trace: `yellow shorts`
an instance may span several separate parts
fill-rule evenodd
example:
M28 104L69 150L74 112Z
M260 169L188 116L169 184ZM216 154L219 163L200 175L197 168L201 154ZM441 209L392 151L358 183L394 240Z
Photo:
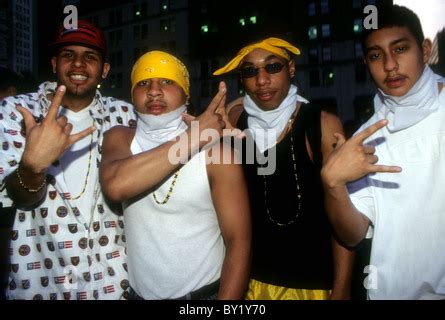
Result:
M252 279L249 282L248 291L245 298L247 300L329 300L331 292L331 290L318 290L296 289L277 286L272 285L268 284Z

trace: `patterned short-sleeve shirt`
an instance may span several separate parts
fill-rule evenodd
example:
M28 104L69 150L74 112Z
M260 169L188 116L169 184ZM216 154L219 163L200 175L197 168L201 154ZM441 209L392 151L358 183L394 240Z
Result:
M94 121L96 128L94 135L94 148L91 148L93 162L90 169L94 172L94 180L89 182L95 187L91 212L80 212L78 200L72 198L56 161L48 170L49 180L46 197L43 203L33 210L17 210L12 231L9 251L10 259L10 272L7 296L10 299L78 299L120 299L123 293L128 287L124 227L123 218L116 206L108 204L101 191L97 173L101 155L101 147L104 133L114 125L135 126L136 118L132 105L117 99L102 97L98 91L89 113ZM14 172L22 156L25 145L25 132L21 115L16 108L18 104L30 110L37 121L41 121L46 115L49 105L46 95L54 91L56 84L47 82L40 86L38 92L9 98L0 102L0 181L2 192L0 200L6 206L10 202L4 189L5 177ZM84 177L79 176L79 183L83 183Z

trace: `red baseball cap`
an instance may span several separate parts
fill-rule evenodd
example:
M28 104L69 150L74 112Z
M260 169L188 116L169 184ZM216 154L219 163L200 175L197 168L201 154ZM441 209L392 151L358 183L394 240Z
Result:
M78 20L78 29L65 29L64 26L60 26L54 41L48 46L52 49L55 49L62 46L67 45L80 45L95 48L103 54L103 58L106 59L107 55L107 45L105 37L103 33L100 29L90 22L85 20Z

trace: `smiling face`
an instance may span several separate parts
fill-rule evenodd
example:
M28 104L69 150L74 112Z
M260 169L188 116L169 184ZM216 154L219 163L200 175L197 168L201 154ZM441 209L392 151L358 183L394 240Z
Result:
M263 49L255 49L244 58L239 68L240 69L251 67L258 68L258 72L255 76L247 78L241 78L241 80L247 93L257 105L260 108L265 111L276 109L286 97L289 91L292 79L295 73L295 66L293 61L287 61L283 58L279 57L268 51ZM266 65L274 64L279 63L283 65L281 71L274 73L268 73L265 68ZM278 70L275 68L269 68L269 70Z
M107 63L103 63L103 58L99 51L83 46L72 45L70 46L65 46L59 49L56 56L51 59L53 71L57 76L59 85L65 85L67 89L66 94L66 98L89 99L95 96L97 86L107 75L111 66Z
M417 43L415 38L407 27L391 27L382 29L371 33L366 40L365 61L374 80L377 86L386 94L398 97L404 96L415 84L420 79L430 55L431 45L430 41L424 41L421 48Z
M134 88L132 94L133 98L133 102L138 112L146 114L158 115L174 111L186 103L187 97L182 88L175 82L171 80L162 78L151 78L138 82Z

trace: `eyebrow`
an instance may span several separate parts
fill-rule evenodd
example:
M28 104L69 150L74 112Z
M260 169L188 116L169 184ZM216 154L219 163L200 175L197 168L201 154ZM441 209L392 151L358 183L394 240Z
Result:
M74 53L75 51L76 50L68 49L65 48L61 50L61 53L65 52ZM86 50L88 51L84 51L83 54L91 54L98 55L100 54L94 51L92 51Z
M410 41L410 39L403 37L404 38L397 39L390 42L390 46L393 46L405 41ZM376 44L375 46L369 47L366 48L365 53L369 53L367 52L374 50L378 50L382 48Z
M273 54L268 56L263 60L266 62L267 62L274 59L280 59L279 57ZM241 67L245 65L256 65L252 62L248 61L244 61L241 66Z

